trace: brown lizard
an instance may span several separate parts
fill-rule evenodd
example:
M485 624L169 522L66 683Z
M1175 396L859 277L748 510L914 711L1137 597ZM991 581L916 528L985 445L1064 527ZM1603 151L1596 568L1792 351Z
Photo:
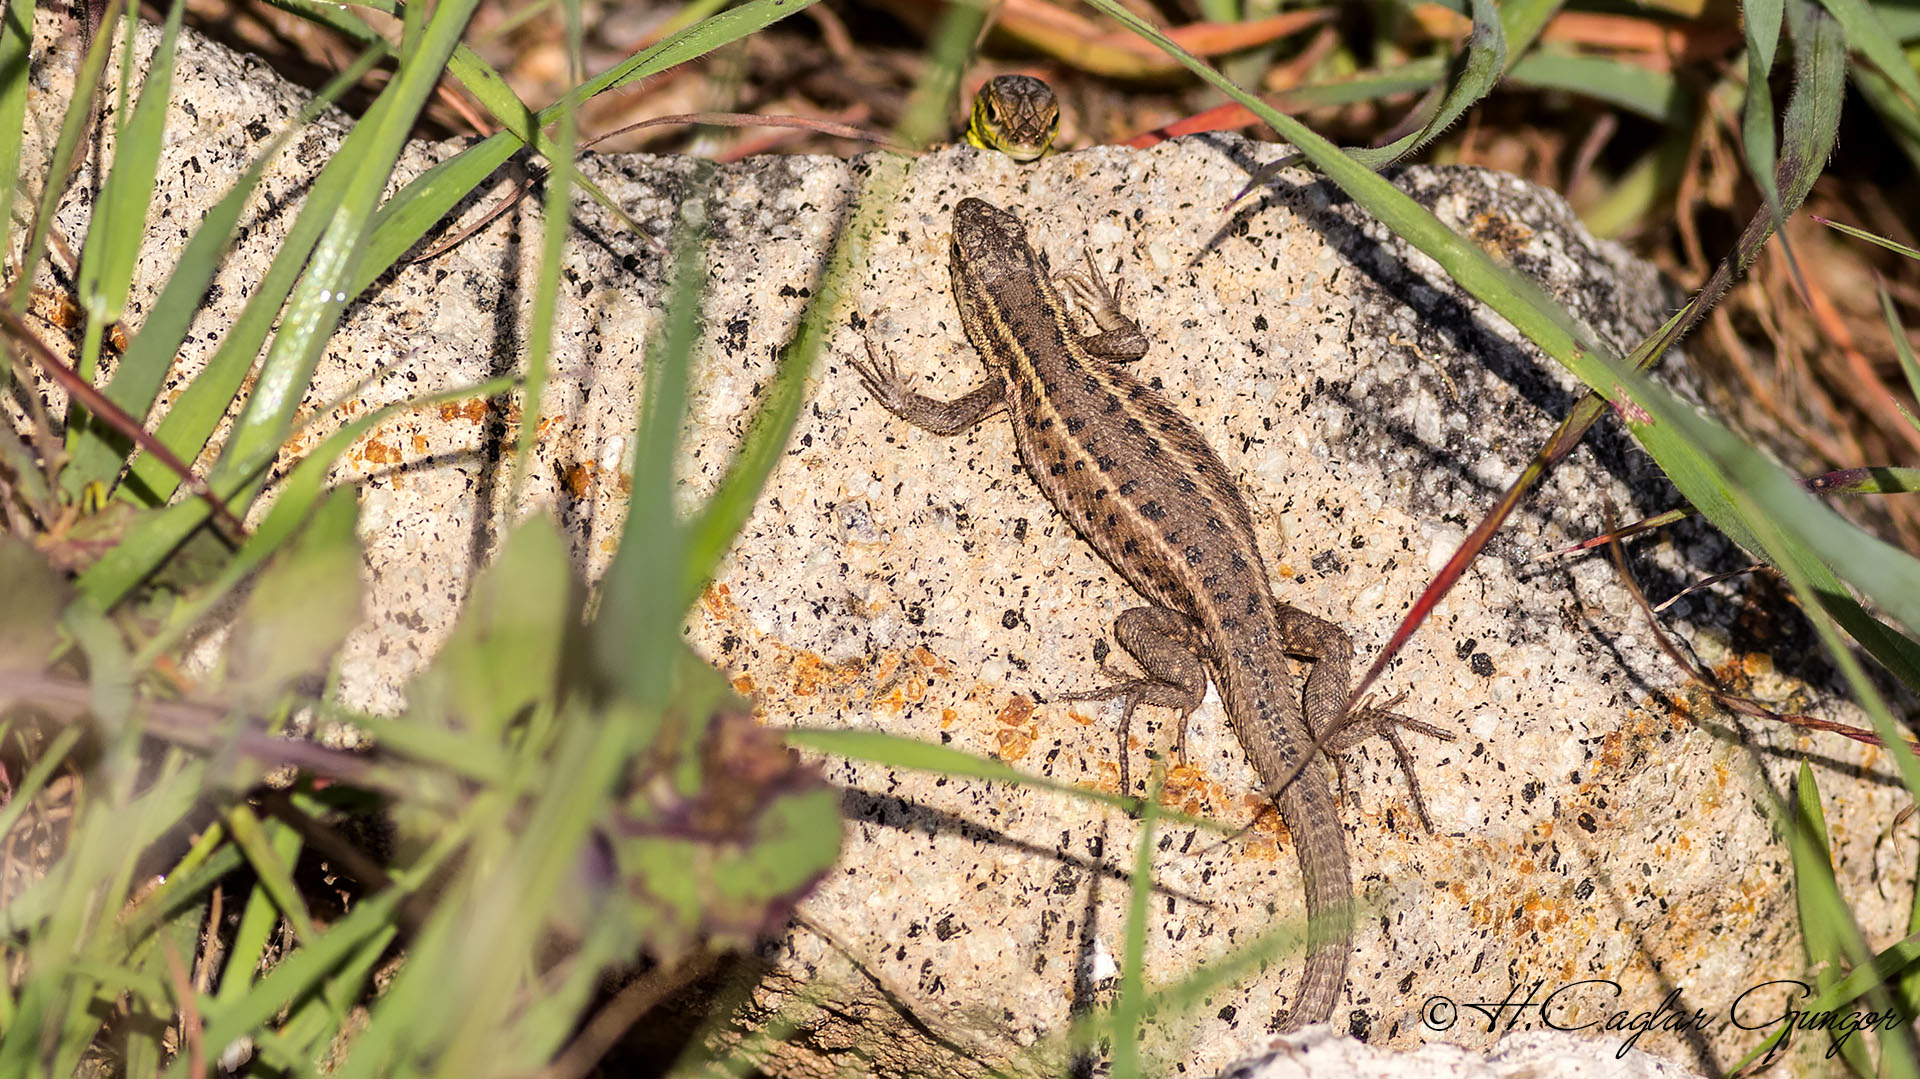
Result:
M1382 709L1347 710L1351 640L1338 626L1275 600L1259 553L1251 515L1237 484L1197 429L1157 392L1118 365L1142 357L1149 343L1096 271L1062 277L1101 331L1083 337L1046 264L1015 214L970 197L954 208L951 281L967 336L990 370L989 379L952 402L914 393L868 339L869 363L853 365L875 399L904 420L939 434L954 434L1004 410L1010 416L1020 459L1046 495L1081 535L1154 605L1124 611L1114 632L1146 674L1088 697L1124 697L1126 717L1141 703L1178 709L1182 723L1204 696L1209 673L1219 688L1234 730L1293 836L1306 891L1309 954L1298 999L1284 1026L1288 1031L1329 1018L1342 987L1352 938L1351 883L1345 840L1320 749L1338 750L1373 732L1387 736L1404 768L1409 760L1393 729L1397 724L1447 738L1443 731ZM1302 697L1287 663L1289 654L1314 660Z

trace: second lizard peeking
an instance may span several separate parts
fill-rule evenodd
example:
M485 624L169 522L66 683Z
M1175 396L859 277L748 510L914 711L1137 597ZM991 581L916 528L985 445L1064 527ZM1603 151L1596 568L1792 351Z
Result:
M1030 162L1045 156L1052 146L1060 127L1060 104L1052 88L1044 80L1024 75L1002 75L991 79L982 86L974 98L966 131L967 141L976 148L998 150L1018 162Z
M1056 508L1152 605L1125 610L1115 624L1116 638L1144 667L1145 676L1092 695L1125 698L1127 716L1140 703L1176 708L1183 717L1202 701L1209 673L1218 686L1233 728L1290 830L1301 867L1309 920L1309 953L1298 998L1284 1026L1288 1031L1329 1018L1342 989L1352 938L1351 881L1345 842L1321 749L1337 750L1372 732L1385 733L1405 764L1395 724L1446 737L1437 729L1379 709L1347 712L1351 642L1340 627L1275 600L1260 555L1249 509L1235 481L1198 430L1156 391L1117 365L1143 356L1148 342L1096 272L1068 274L1062 279L1090 312L1100 332L1081 336L1042 255L1035 253L1016 215L970 197L954 208L951 254L952 288L967 336L989 369L989 379L952 402L914 393L868 338L869 364L853 363L871 394L895 415L937 434L954 434L1002 411L1009 413L1021 462ZM1289 654L1313 659L1303 698L1287 663Z

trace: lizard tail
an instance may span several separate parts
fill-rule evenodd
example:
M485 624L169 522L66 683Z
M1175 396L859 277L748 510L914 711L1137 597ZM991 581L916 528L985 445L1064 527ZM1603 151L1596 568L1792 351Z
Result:
M1353 930L1350 875L1343 833L1335 804L1323 779L1324 763L1314 760L1279 798L1282 814L1292 834L1302 873L1308 919L1308 954L1296 1004L1282 1026L1282 1032L1292 1032L1330 1018L1344 986Z
M1260 655L1261 648L1222 657L1221 690L1237 735L1292 836L1302 875L1308 919L1308 955L1297 1002L1281 1028L1288 1032L1329 1019L1342 992L1353 932L1350 872L1344 832L1328 782L1328 765L1308 730L1283 654Z

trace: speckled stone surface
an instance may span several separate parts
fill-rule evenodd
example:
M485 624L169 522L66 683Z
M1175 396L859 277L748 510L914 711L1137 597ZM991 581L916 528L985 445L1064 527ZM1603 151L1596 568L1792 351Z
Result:
M924 391L956 396L981 377L946 287L947 215L963 195L1017 208L1058 267L1087 250L1119 279L1154 347L1136 366L1195 421L1245 486L1280 599L1346 625L1367 664L1424 586L1579 395L1573 381L1332 189L1297 171L1231 211L1226 201L1279 148L1226 137L1058 156L1028 168L966 148L920 158L853 280L784 459L686 631L772 724L886 731L997 759L1058 784L1114 791L1121 761L1109 705L1060 700L1131 669L1111 641L1112 618L1139 600L1057 517L1020 470L1003 420L945 440L906 426L868 399L850 368L865 325ZM1699 1034L1652 1033L1635 1044L1710 1071L1727 1067L1755 1038L1725 1020L1742 989L1799 971L1790 871L1764 804L1811 749L1847 894L1877 945L1899 936L1915 822L1888 828L1900 797L1875 751L1711 714L1662 653L1605 559L1540 557L1606 528L1608 502L1629 520L1678 502L1632 443L1607 424L1534 494L1386 674L1379 688L1458 739L1411 746L1436 833L1422 833L1391 754L1374 744L1347 753L1341 805L1362 913L1348 985L1332 1027L1383 1046L1492 1045L1507 1020L1541 1028L1541 1009L1475 1013L1594 978L1619 982L1558 997L1561 1026L1677 1006L1715 1017ZM1113 1001L1138 824L1069 794L829 759L827 774L846 789L847 853L786 938L770 943L743 1021L796 1032L756 1051L777 1074L1060 1074L1069 1016ZM503 461L522 403L473 398L400 412L351 452L335 479L360 488L369 616L342 658L343 694L352 706L388 710L454 622L466 583L514 514L556 512L589 579L604 571L620 531L643 353L663 310L664 253L581 201L527 504L508 511ZM882 159L761 158L722 168L684 158L589 157L582 167L655 236L671 232L687 199L707 199L706 328L682 468L687 506L713 489L808 299L851 194ZM523 356L539 221L528 200L446 254L404 268L352 303L322 365L297 453L348 416L516 369ZM1155 835L1144 971L1166 990L1302 918L1297 866L1214 697L1191 718L1187 762L1168 773L1162 805L1248 829L1233 836L1163 821ZM1667 313L1652 271L1585 235L1561 200L1513 178L1475 170L1415 168L1393 174L1401 188L1527 272L1623 348ZM132 322L137 325L191 224L300 104L264 70L190 37ZM1720 587L1680 600L1662 622L1729 683L1782 709L1851 721L1777 597ZM1262 1048L1296 988L1297 960L1283 943L1141 1035L1149 1061L1202 1074ZM203 363L294 216L287 204L341 136L333 118L305 132L282 157L164 397ZM1635 546L1634 569L1657 599L1734 562L1719 540L1684 529ZM1137 791L1172 745L1170 716L1143 709L1126 750ZM60 60L39 63L29 152L45 155ZM406 152L402 179L459 149L420 145ZM73 196L58 219L77 250L89 207ZM500 197L506 178L460 212L472 222Z
M1351 1039L1304 1037L1290 1038L1272 1050L1241 1062L1221 1074L1221 1079L1305 1079L1328 1076L1365 1076L1369 1079L1532 1079L1549 1076L1559 1079L1695 1079L1700 1073L1634 1048L1623 1051L1564 1032L1542 1031L1505 1037L1485 1055L1438 1042L1400 1053L1386 1052Z

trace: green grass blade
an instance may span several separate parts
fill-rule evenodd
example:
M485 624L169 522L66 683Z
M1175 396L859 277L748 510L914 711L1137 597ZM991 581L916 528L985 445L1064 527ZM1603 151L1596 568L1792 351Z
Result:
M360 900L354 909L306 946L288 954L244 996L226 1006L208 1007L203 1017L207 1023L202 1037L208 1046L224 1046L260 1027L266 1026L281 1009L313 992L329 974L352 958L364 945L374 941L382 945L397 935L397 908L406 895L401 889L393 888ZM166 1075L185 1079L188 1061L179 1056Z
M1139 1052L1140 1030L1147 1016L1146 952L1150 917L1150 903L1154 895L1153 866L1159 819L1159 799L1165 779L1165 762L1156 761L1141 809L1134 849L1135 856L1129 881L1128 906L1121 947L1119 981L1111 1015L1113 1034L1112 1075L1128 1079L1144 1074Z
M1795 784L1795 811L1787 816L1786 837L1794 869L1795 891L1804 948L1817 992L1831 993L1848 970L1870 966L1871 954L1835 879L1825 819L1811 767L1803 760ZM1832 1039L1839 1054L1857 1075L1873 1074L1873 1067L1861 1038ZM1880 1039L1890 1063L1906 1054L1893 1044L1905 1040L1897 1036ZM1899 1069L1890 1074L1911 1074L1911 1060L1907 1069Z
M1849 48L1864 56L1906 96L1908 109L1920 107L1920 75L1900 49L1898 40L1889 30L1874 7L1861 0L1820 0L1821 4L1843 27Z
M531 146L550 162L564 157L556 143L542 132L540 119L512 92L505 79L464 44L459 46L449 60L446 73L462 84L508 135L523 145ZM378 33L346 8L310 0L275 0L276 5L334 29L365 46L385 43ZM576 173L573 181L627 228L638 233L641 229L620 204L589 179ZM404 8L391 0L367 0L364 6L390 15L415 13L416 8ZM383 271L377 267L348 292L356 296Z
M324 491L325 471L363 434L398 411L444 400L503 392L513 384L512 379L501 378L423 398L395 403L346 424L304 457L289 475L266 518L222 574L210 595L179 612L162 637L187 630L180 618L204 616L217 602L218 596L294 535ZM138 520L117 545L84 573L79 580L80 593L101 610L118 602L208 517L206 503L194 498L153 511ZM214 489L220 498L228 498L271 463L271 453L253 462L253 469ZM161 647L154 643L141 653L147 663L158 655Z
M204 216L119 364L104 394L135 418L145 416L153 405L237 229L239 218L266 168L284 146L380 60L382 52L371 50L362 53L309 102L290 126L265 145L234 185ZM123 439L89 424L73 447L70 468L84 482L109 480L119 468L126 451ZM210 424L184 425L163 425L160 440L184 460L193 460L205 440L189 432L212 429ZM147 491L163 477L178 480L158 462L147 458L146 467L135 469ZM181 444L175 446L167 436L179 437ZM231 388L221 394L230 398Z
M1884 287L1879 287L1878 292L1881 309L1890 331L1890 338L1893 343L1910 391L1920 399L1920 365L1916 360L1905 330L1891 299Z
M1378 70L1371 70L1314 84L1304 85L1277 95L1277 99L1283 107L1293 110L1304 110L1372 101L1426 89L1445 75L1448 60L1443 57L1426 57Z
M1375 169L1383 168L1420 150L1452 125L1474 104L1490 92L1505 71L1507 55L1505 30L1491 0L1471 0L1472 29L1468 36L1463 54L1455 61L1455 75L1449 78L1447 91L1428 121L1415 131L1383 147L1349 151L1355 160Z
M342 315L375 209L419 112L433 90L478 0L449 0L437 7L417 38L413 55L402 62L393 80L355 130L369 132L356 154L343 151L326 166L349 173L340 202L329 221L297 286L212 476L223 480L246 474L261 455L274 452L285 438L325 345Z
M1780 231L1784 217L1775 175L1776 167L1776 134L1770 79L1782 28L1783 0L1747 0L1743 5L1743 22L1747 54L1747 81L1742 118L1742 142L1751 175L1763 192L1773 218L1775 232Z
M42 193L11 301L14 313L23 313L28 309L36 268L44 256L54 214L74 174L74 160L92 118L96 96L112 42L113 31L124 8L123 0L109 0L95 37L74 76L74 86L45 176Z
M115 135L112 165L101 187L87 231L75 288L90 325L116 322L124 312L140 248L147 233L146 220L155 184L175 61L176 44L184 8L184 0L175 0L164 24L161 39L149 60L139 97L130 112L123 112ZM136 50L131 35L123 52L130 63ZM94 370L83 365L81 374L91 379ZM138 20L127 20L129 31L138 27Z
M1670 72L1654 71L1613 58L1559 51L1538 50L1516 60L1507 74L1507 82L1544 89L1557 89L1585 96L1669 126L1683 122L1690 108L1691 96Z
M793 728L782 731L782 737L793 746L894 768L957 777L1016 784L1082 799L1132 813L1140 811L1140 799L1035 777L993 758L980 757L947 747L872 730ZM1162 811L1161 818L1231 834L1237 827Z
M962 3L948 5L931 41L929 61L912 93L896 130L902 144L913 147L925 146L946 134L952 102L956 99L962 67L974 42L978 40L985 15L985 7Z
M846 282L865 257L867 238L879 226L906 176L896 160L880 159L851 205L847 223L841 230L822 277L803 312L796 335L782 351L778 366L740 447L714 491L686 528L685 560L677 600L682 611L691 606L752 511L768 476L780 459L802 406L806 380L841 316ZM916 104L902 121L902 140L925 139L935 115L928 103L938 101L939 88L947 84L973 37L975 12L953 8L937 39L938 49L910 100Z
M297 216L261 281L208 364L168 410L155 435L185 460L196 458L233 403L313 251L340 206L355 171L344 163L362 160L373 131L362 122L348 136L312 184ZM177 476L146 454L135 461L127 482L139 497L152 504L164 503L176 488ZM157 562L166 552L141 551L131 553Z
M1857 65L1849 71L1852 81L1884 124L1898 147L1907 157L1912 168L1920 173L1920 111L1901 98L1898 91L1890 81L1873 69Z
M12 207L23 177L19 166L25 137L25 114L32 49L33 0L11 0L0 7L0 162L13 161L17 165L0 171L0 207ZM9 212L0 215L0 252L10 252L13 215ZM0 373L0 386L6 383L6 374Z
M674 503L678 445L688 399L691 367L698 343L707 213L704 191L698 191L682 202L663 322L646 348L631 491L621 543L601 585L602 601L593 636L594 659L601 676L647 708L662 707L672 686L671 670L685 608L673 586L683 559L685 536Z
M271 940L283 913L301 942L310 944L318 936L290 870L303 846L299 835L279 820L264 825L245 803L231 807L224 816L230 836L256 876L230 943L216 1001L229 1005L240 1001L255 983L255 973L270 955Z
M412 181L381 208L363 263L348 289L355 296L409 250L463 198L526 143L521 138L505 130L469 148ZM537 114L539 127L551 122L563 108L576 108L596 95L651 76L754 33L805 8L817 0L751 0L705 20L641 52L571 91L562 101Z
M1838 130L1848 64L1845 39L1838 24L1807 0L1788 0L1786 15L1794 46L1794 85L1781 128L1787 157L1786 188L1780 192L1782 213L1791 213L1805 198L1825 164Z
M1841 233L1870 242L1911 259L1920 260L1920 251L1892 240L1853 226L1814 216L1813 220Z
M532 318L528 333L527 355L518 440L507 505L520 506L527 479L534 464L542 399L546 387L556 313L559 282L572 222L572 194L577 174L574 156L576 145L575 111L563 104L558 119L558 137L545 183L540 258L532 301ZM578 65L577 8L569 4L568 33L569 55Z

